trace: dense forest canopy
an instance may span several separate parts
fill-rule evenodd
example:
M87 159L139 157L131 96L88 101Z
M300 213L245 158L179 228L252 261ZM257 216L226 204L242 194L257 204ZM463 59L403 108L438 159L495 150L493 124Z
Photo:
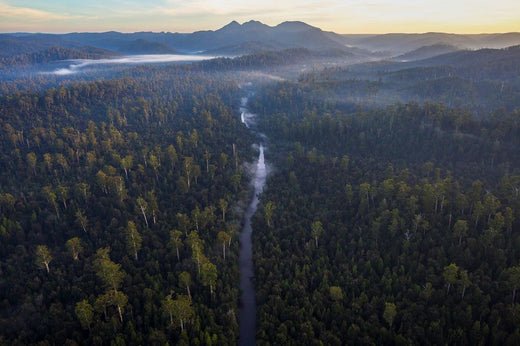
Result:
M48 90L41 94L23 93L2 98L0 102L2 136L0 161L2 166L0 200L2 216L0 223L1 249L1 320L2 340L10 344L27 344L42 340L63 345L72 341L99 344L107 341L137 344L172 342L177 343L233 343L237 336L237 289L233 283L237 274L236 207L248 184L242 163L251 159L251 137L234 114L234 102L239 96L238 86L207 75L194 73L189 75L170 75L77 84Z
M468 51L449 40L482 44L499 36L406 35L351 37L329 33L297 21L271 27L255 21L242 24L234 22L219 30L191 34L149 33L80 33L61 35L0 35L0 134L0 345L233 345L240 341L239 239L245 212L253 194L251 177L260 142L270 173L252 224L257 317L256 338L258 345L429 344L520 344L520 154L520 47ZM74 70L70 59L101 59L136 52L178 53L197 48L224 57L198 62L109 64ZM382 39L396 43L391 53L367 51ZM247 111L250 123L242 121Z
M520 341L519 308L516 292L518 284L520 236L518 227L520 201L519 112L499 110L481 120L466 110L454 109L438 104L403 104L372 110L328 102L305 80L298 83L285 82L265 89L257 94L253 103L259 115L259 127L271 140L270 157L276 168L263 195L264 211L257 214L254 237L259 308L259 344L291 344L299 342L333 344L432 344L447 343L468 344L485 343L514 345Z

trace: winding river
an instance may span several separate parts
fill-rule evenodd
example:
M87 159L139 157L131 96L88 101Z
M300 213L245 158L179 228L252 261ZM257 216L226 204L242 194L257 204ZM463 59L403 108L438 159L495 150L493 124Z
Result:
M239 260L241 296L239 316L240 333L239 336L239 345L248 346L255 345L256 327L256 305L254 280L254 270L252 252L252 231L251 220L258 207L259 201L259 196L262 192L266 181L267 172L264 157L264 145L261 141L259 144L259 154L252 181L254 189L254 193L249 205L244 215L243 226L240 236L240 249ZM250 128L254 117L247 108L248 97L242 99L240 111L242 121L246 127ZM264 136L259 134L259 139Z

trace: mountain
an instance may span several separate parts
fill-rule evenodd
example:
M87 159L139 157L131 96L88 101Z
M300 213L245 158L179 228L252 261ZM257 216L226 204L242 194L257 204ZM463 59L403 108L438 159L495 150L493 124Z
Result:
M403 61L421 60L436 56L453 52L460 50L458 47L452 45L442 44L435 44L437 45L424 46L406 53L398 56L393 59Z
M242 24L234 21L217 30L200 31L192 33L158 33L148 32L122 33L113 31L100 33L73 33L58 35L26 34L22 35L10 34L0 35L0 42L4 42L9 54L27 53L21 47L32 41L37 42L36 46L43 49L53 46L62 46L70 48L76 48L82 46L89 46L118 52L126 54L157 54L190 53L242 55L268 50L284 50L294 48L303 48L315 51L341 51L354 53L353 48L349 48L342 42L343 36L333 33L327 32L302 22L285 22L275 26L269 26L258 21L252 20ZM356 49L355 54L361 55L365 53Z
M455 46L464 49L499 48L503 48L520 44L520 33L488 34L464 35L460 34L438 33L433 33L413 34L403 34L397 33L378 35L343 35L343 43L372 51L384 51L393 56L407 53L425 46L440 45L444 45Z
M438 33L412 34L358 35L341 35L333 32L329 32L300 21L288 21L272 26L252 20L242 24L233 21L217 30L198 31L193 33L149 32L124 33L112 31L99 33L73 33L57 35L47 34L0 34L1 57L42 51L51 47L78 48L88 46L125 54L175 54L238 55L249 54L268 50L272 51L301 48L321 52L344 52L346 56L369 57L393 57L408 54L403 60L425 58L450 51L451 47L457 47L461 49L498 48L520 44L520 33L465 35Z
M149 41L144 39L137 39L135 40L122 42L121 44L117 45L116 51L121 53L130 54L174 54L178 53L176 50L162 43L158 42Z
M249 53L265 47L276 50L280 50L292 48L304 48L312 50L324 50L339 49L347 51L350 50L346 46L341 43L330 38L330 35L318 28L314 27L302 22L285 22L273 27L269 26L257 21L251 21L241 24L234 21L215 31L202 31L191 34L172 34L168 39L169 45L180 50L195 52L209 52L223 50L245 53Z

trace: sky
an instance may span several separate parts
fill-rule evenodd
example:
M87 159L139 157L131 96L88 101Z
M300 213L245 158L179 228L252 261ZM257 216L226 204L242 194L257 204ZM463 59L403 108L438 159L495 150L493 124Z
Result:
M342 33L378 33L401 32L413 33L424 32L479 33L520 32L520 0L320 0L215 0L80 0L0 0L0 32L50 32L54 33L87 31L94 32L115 30L124 32L147 31L187 32L218 29L233 20L243 22L255 19L271 25L290 20L299 20L326 30Z

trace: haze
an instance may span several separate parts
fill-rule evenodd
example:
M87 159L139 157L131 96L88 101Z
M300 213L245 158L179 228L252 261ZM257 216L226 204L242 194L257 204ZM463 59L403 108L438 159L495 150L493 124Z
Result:
M70 1L58 0L33 1L29 0L0 0L0 32L51 32L106 31L113 30L130 32L148 31L190 32L199 30L216 29L232 20L245 21L254 18L273 25L285 20L300 20L327 30L343 33L428 32L432 31L461 33L512 32L520 31L520 2L513 0L488 1L482 0L440 0L436 1L416 0L375 0L371 1L355 0L348 1L334 0L321 1L311 0L298 0L276 1L272 0L243 2L238 0L222 1L197 0L193 1L179 0L95 0L78 2L71 6Z

